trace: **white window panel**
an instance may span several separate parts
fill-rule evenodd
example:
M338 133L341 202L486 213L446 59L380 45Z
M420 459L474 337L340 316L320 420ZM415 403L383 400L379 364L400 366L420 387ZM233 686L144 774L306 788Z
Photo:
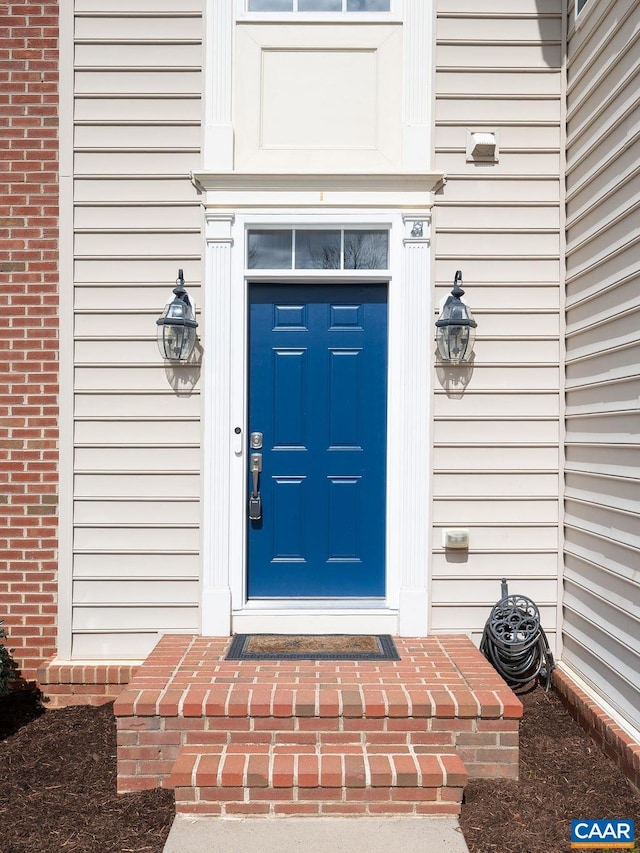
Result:
M388 229L351 228L347 229L299 229L253 228L247 231L247 268L267 270L315 269L332 270L387 270L389 265L388 251L389 239Z
M287 12L366 12L390 12L391 0L247 0L247 11L260 13Z

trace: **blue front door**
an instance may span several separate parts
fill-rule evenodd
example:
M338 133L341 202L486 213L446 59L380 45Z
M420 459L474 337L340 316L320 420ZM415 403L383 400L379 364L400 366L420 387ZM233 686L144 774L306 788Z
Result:
M262 453L259 483L261 518L248 521L248 598L377 598L385 596L385 505L387 363L387 286L379 284L355 285L286 285L256 284L250 286L249 347L249 432L262 434L261 449L248 448L248 453ZM253 477L249 470L249 493L253 491Z

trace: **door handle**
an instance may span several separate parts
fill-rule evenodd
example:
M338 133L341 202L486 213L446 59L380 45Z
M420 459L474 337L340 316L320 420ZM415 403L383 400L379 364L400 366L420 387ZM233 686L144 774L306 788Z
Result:
M259 493L259 475L262 470L262 453L252 453L250 459L250 471L251 469L253 483L252 496L257 496Z
M259 476L262 469L262 453L252 453L250 456L250 469L252 476L252 489L249 501L249 519L253 521L257 521L261 519L262 511L261 498L259 490Z

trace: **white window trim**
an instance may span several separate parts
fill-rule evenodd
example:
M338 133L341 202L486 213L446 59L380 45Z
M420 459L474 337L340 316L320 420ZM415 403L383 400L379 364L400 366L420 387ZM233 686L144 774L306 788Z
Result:
M392 0L392 13L353 13L322 17L311 15L309 22L340 23L403 23L403 67L402 170L408 173L427 172L432 169L432 143L433 107L432 66L435 13L432 0ZM280 21L302 22L302 14L270 18L267 14L245 13L245 0L207 0L207 8L205 108L206 112L203 166L208 172L232 172L234 167L234 134L232 110L233 98L232 74L236 23Z
M424 331L431 318L430 257L428 227L423 238L410 236L414 220L423 220L428 225L428 212L408 217L397 211L380 214L334 210L328 213L230 214L207 212L207 252L205 314L207 365L204 377L205 417L203 632L207 634L234 631L278 630L284 632L371 631L420 636L427 633L429 556L429 419L432 336ZM249 281L277 280L282 281L389 281L386 556L387 580L385 601L334 601L248 602L246 596L247 309ZM245 230L277 225L284 227L369 225L389 229L390 271L323 271L280 270L269 272L245 269ZM214 280L220 275L229 277L226 283Z
M382 276L386 280L389 274L389 266L373 268L350 268L342 266L338 268L308 268L295 266L296 261L295 232L300 230L311 231L329 231L340 232L340 262L344 265L344 234L346 230L369 232L373 231L386 232L388 241L390 237L390 225L363 224L359 222L345 226L337 225L306 224L302 228L297 224L290 226L285 226L280 223L260 226L251 225L246 228L244 237L245 249L245 261L248 255L248 238L249 232L254 230L271 231L292 231L292 266L288 268L272 269L259 267L251 268L247 266L245 274L249 276L262 275L272 276L281 273L316 276L334 276L338 274L343 274L351 280L359 274L367 281L373 276ZM389 259L389 241L387 247L387 262Z
M574 9L574 24L577 28L581 27L594 12L598 4L596 0L586 0L579 9L579 0L575 0Z
M237 21L256 22L264 22L275 21L283 23L299 23L312 22L335 23L380 23L397 22L402 19L402 0L390 0L390 11L378 12L273 12L248 12L248 0L236 0L236 17Z

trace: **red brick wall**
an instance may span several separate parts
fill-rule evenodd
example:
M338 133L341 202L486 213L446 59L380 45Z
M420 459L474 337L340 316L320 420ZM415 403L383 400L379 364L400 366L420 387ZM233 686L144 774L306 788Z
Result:
M25 677L33 680L38 662L55 654L56 610L57 437L58 221L58 4L54 2L0 2L0 282L0 576L0 618L5 624L14 653Z

